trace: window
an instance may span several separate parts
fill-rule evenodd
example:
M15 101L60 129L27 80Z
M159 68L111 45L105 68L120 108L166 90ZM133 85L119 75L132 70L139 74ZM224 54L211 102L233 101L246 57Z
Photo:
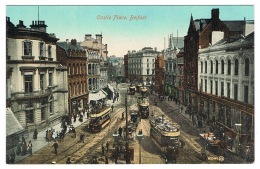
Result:
M149 63L147 63L147 68L149 68Z
M207 92L207 80L205 78L205 92Z
M238 75L239 66L239 62L237 58L235 61L235 66L234 75Z
M201 85L200 83L201 87L200 85L200 90L204 91L202 90L203 88L203 79L201 79Z
M216 74L218 74L218 61L216 59Z
M26 110L26 123L34 123L34 111L32 110Z
M147 59L147 64L149 61L149 59Z
M39 55L41 56L44 56L44 44L45 43L41 42L39 44L39 53L40 51Z
M215 81L215 95L218 95L218 81Z
M211 64L209 65L211 65L210 72L212 75L213 73L213 61L210 61Z
M49 106L49 110L50 114L53 114L53 96L51 96L50 99Z
M227 74L230 75L231 75L231 60L228 60L228 70Z
M234 100L238 100L238 85L236 84L234 84Z
M51 50L52 48L50 44L48 47L48 57L51 58L52 56L52 51Z
M49 86L52 86L53 84L53 73L51 71L49 74Z
M230 98L230 83L227 83L227 98Z
M41 121L45 120L46 119L45 114L45 107L42 107L41 110Z
M244 102L247 103L248 103L248 86L244 86Z
M247 57L245 60L245 76L249 76L249 59Z
M222 60L221 63L221 74L224 74L224 60Z
M207 61L205 61L205 73L207 73Z
M40 74L40 88L43 92L44 88L44 74Z
M24 78L24 88L25 94L28 94L33 92L33 76L31 75L25 75Z
M221 82L221 96L224 96L224 82Z
M149 75L149 70L147 70L147 75Z
M23 42L24 52L23 51L24 56L32 56L32 42L28 41L24 41L26 42Z
M153 68L152 71L153 76L155 71Z
M210 84L210 94L214 93L213 92L213 81L211 79Z
M203 62L201 60L201 73L203 73Z

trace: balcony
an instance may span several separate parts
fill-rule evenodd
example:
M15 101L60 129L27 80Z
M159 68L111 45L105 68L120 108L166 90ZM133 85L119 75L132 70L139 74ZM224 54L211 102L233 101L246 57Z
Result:
M47 89L39 91L35 91L30 93L21 92L17 92L11 93L11 96L12 100L15 99L35 99L48 96L49 95L53 92L52 91L50 88L47 88Z
M27 56L22 56L22 59L25 60L34 60L35 57L33 56L27 55L29 56L25 55Z
M43 61L47 60L47 57L43 56L39 56L39 60Z

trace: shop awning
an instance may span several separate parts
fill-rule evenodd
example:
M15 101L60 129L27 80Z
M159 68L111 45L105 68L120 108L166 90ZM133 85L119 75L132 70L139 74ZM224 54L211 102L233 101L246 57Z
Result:
M25 130L21 125L15 116L10 108L6 108L6 136L7 136L11 135L15 133L19 133Z
M106 95L101 91L100 91L96 93L90 93L89 96L89 101L93 100L94 101L106 98Z

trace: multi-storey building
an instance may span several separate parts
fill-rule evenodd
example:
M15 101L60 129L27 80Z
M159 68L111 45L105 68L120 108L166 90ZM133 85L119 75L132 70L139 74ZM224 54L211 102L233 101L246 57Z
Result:
M88 102L88 95L87 74L87 62L86 51L77 43L76 39L72 39L70 43L68 39L67 38L66 42L58 42L57 45L57 59L60 63L68 68L68 95L69 111L69 115L71 116L80 112L81 111L86 109L86 106Z
M246 142L254 139L254 33L249 34L249 35L235 39L230 38L224 39L209 47L199 50L198 58L198 86L200 86L200 112L210 119L214 119L218 124L224 128L226 136L234 140L237 133L240 137L240 141ZM240 125L240 129L235 127Z
M109 76L111 80L118 82L120 82L124 81L125 77L124 78L125 73L124 68L125 70L124 63L124 58L120 57L117 57L113 55L108 58L108 67L109 71L108 72L108 76Z
M165 62L164 61L164 57L162 53L159 53L156 58L155 61L155 85L153 86L151 86L151 90L155 90L155 92L161 95L165 94L164 93L164 66Z
M30 28L26 28L22 21L16 26L11 22L9 17L7 17L6 44L7 73L6 86L7 93L6 97L7 101L7 105L13 113L23 128L29 129L40 128L60 122L60 117L64 115L68 112L68 98L67 75L67 68L59 63L56 56L56 44L58 40L54 34L48 34L46 28L47 26L44 21L32 21Z
M96 35L96 39L92 38L92 34L86 34L85 36L85 40L79 44L86 50L87 54L88 68L88 81L89 91L97 91L101 89L102 87L107 85L107 81L106 76L107 78L107 71L105 67L105 63L107 60L107 56L108 52L107 49L107 44L102 44L102 35L98 34ZM101 77L101 70L103 72ZM106 75L102 75L104 74L106 74Z
M212 9L211 14L211 19L199 19L193 20L193 17L191 15L190 24L188 29L188 33L185 37L184 44L184 81L183 85L185 89L184 98L184 104L188 106L188 111L192 113L198 113L198 80L198 50L205 48L215 43L221 39L224 38L241 36L241 34L245 36L253 29L253 24L249 23L244 20L240 21L221 21L219 17L219 9Z
M130 81L130 82L134 83L136 82L141 83L145 85L149 85L154 84L155 80L155 59L158 53L155 47L155 50L152 50L154 49L150 47L146 47L141 50L137 52L134 49L132 52L128 51L128 77Z
M183 84L184 78L183 74L184 76L184 57L183 48L182 48L177 55L177 74L176 78L177 86L176 84L178 96L177 98L178 100L182 105L184 102L184 89Z
M126 82L129 82L129 74L128 69L129 71L128 66L128 54L124 55L124 74Z
M179 50L177 46L173 44L173 38L172 33L169 38L169 42L168 47L165 51L164 49L165 67L165 81L164 86L165 94L172 97L173 98L178 99L179 93L178 95L177 84L177 55L179 52Z

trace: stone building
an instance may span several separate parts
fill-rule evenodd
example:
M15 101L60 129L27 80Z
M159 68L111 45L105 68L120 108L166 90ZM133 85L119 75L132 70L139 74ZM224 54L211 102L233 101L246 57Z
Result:
M151 86L151 90L155 90L155 92L161 95L165 94L164 93L164 65L165 67L164 57L162 53L159 53L156 58L155 61L155 85L153 86Z
M212 9L211 14L211 19L199 19L193 20L193 17L191 15L190 24L188 29L188 33L185 37L184 44L184 81L183 85L185 90L184 97L184 105L187 105L188 111L194 114L198 113L199 109L198 104L198 100L199 96L198 87L199 82L198 81L198 53L199 49L207 48L209 46L215 43L224 38L233 37L233 38L242 36L241 34L245 36L252 32L253 26L254 24L247 22L245 19L241 21L221 21L219 17L219 9Z
M240 141L245 143L254 139L254 32L246 36L242 36L239 38L227 38L221 40L209 47L199 50L198 57L198 86L200 86L200 92L199 96L200 104L199 110L202 115L210 119L215 119L216 123L224 128L226 136L235 139L236 134L239 134ZM235 127L239 125L239 128Z
M134 49L132 52L128 51L128 73L128 77L131 83L141 83L148 86L153 84L154 86L155 78L155 59L158 54L157 50L150 47L144 47L143 49L137 52Z
M28 130L36 128L41 128L47 126L51 126L56 123L60 122L60 117L68 112L68 103L67 68L59 63L56 56L56 44L58 40L54 34L47 33L46 25L44 21L32 21L30 28L26 28L21 19L16 27L11 21L9 17L7 18L6 41L6 71L7 75L6 80L6 97L7 105L10 109L21 125L23 127Z
M67 67L68 69L68 98L69 110L69 114L71 117L74 113L76 114L86 109L86 106L88 102L88 86L87 81L87 62L86 51L77 43L76 39L72 39L70 43L68 39L67 38L66 42L58 42L57 45L57 59L62 65Z

